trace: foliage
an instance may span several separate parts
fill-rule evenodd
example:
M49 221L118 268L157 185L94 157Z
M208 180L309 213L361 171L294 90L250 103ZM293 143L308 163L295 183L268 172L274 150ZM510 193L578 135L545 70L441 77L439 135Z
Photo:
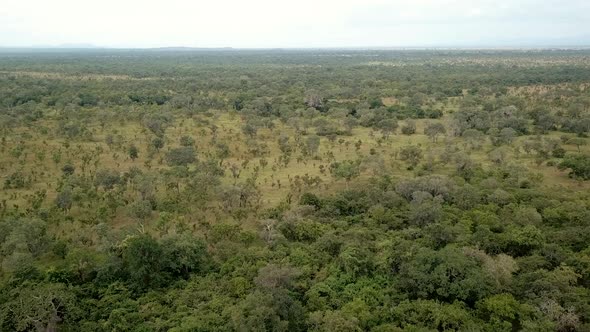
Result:
M360 172L360 162L356 161L346 160L347 161L338 162L331 164L330 167L333 176L338 179L343 179L349 182L353 178L359 176Z
M572 169L570 174L574 177L580 178L584 180L590 180L590 156L582 155L568 155L559 165L559 169Z
M0 331L589 331L590 327L590 208L588 138L590 127L589 50L158 50L0 51L0 167L3 175L0 196Z
M183 147L176 148L169 151L166 156L167 162L172 166L186 166L196 161L196 154L195 149L191 146L185 146Z

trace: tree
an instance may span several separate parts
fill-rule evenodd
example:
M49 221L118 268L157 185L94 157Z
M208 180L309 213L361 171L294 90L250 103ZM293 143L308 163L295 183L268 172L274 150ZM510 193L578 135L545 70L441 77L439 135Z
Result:
M330 168L332 176L337 179L345 179L347 186L351 179L360 176L360 161L345 160L341 162L335 162L330 165Z
M540 248L545 241L545 237L539 228L533 225L527 225L523 227L510 227L504 235L505 251L515 257L527 255L533 250Z
M522 310L521 305L511 294L496 294L477 303L478 312L481 317L490 324L494 331L511 331L518 328L521 325L519 321L524 310Z
M194 147L190 146L186 146L184 147L176 148L169 151L166 156L167 161L169 165L174 166L186 166L196 161L196 153Z
M424 134L428 136L432 139L433 142L437 142L438 136L444 134L446 134L446 130L445 126L441 123L436 122L438 123L430 123L424 130Z
M184 147L187 147L194 146L195 142L194 138L190 136L182 136L180 139L180 145Z
M329 332L333 331L350 332L360 332L362 329L357 318L350 315L339 310L332 311L331 309L326 311L319 311L313 312L310 316L311 327L309 331L318 332Z
M556 128L556 124L557 122L555 116L548 114L545 113L540 115L535 119L534 123L536 127L541 133L545 133L550 130L555 130ZM548 109L544 111L548 112Z
M94 182L96 186L101 186L107 190L113 189L114 186L120 184L122 180L118 171L109 169L98 170L95 176Z
M557 167L562 170L570 169L570 176L584 180L590 180L590 156L582 155L567 155L564 159Z
M242 132L246 135L253 138L254 137L256 136L258 128L252 123L251 122L247 122L242 128Z
M343 248L337 260L340 267L346 273L356 277L369 274L373 269L373 263L372 259L373 253L369 249L364 246L359 245L349 244Z
M73 201L72 193L70 188L65 188L65 189L58 193L57 197L56 195L55 203L58 208L67 212L71 209Z
M467 141L471 148L475 149L479 149L483 143L485 139L485 134L480 131L476 129L467 129L462 133L462 137Z
M138 154L139 152L138 148L134 145L130 145L128 151L129 156L133 161L138 158Z
M4 184L4 189L21 189L29 186L31 181L27 179L23 173L24 172L16 171L11 174L5 179Z
M347 133L352 134L352 129L358 124L358 120L355 117L351 116L346 116L346 117L343 121L343 123L346 129Z
M312 135L307 138L306 142L306 149L307 153L312 155L316 155L320 146L320 137L316 135Z
M289 295L287 291L283 289L279 289L272 292L259 290L255 290L249 294L235 306L234 311L231 317L232 328L227 330L242 331L274 331L279 332L296 331L304 331L304 310L300 302Z
M19 287L11 290L10 300L1 306L1 316L5 317L10 321L13 328L17 331L29 331L34 329L40 332L52 332L57 331L59 323L63 321L76 306L75 297L64 284L58 283L41 283L37 284L30 282L26 282Z
M378 122L376 127L380 130L382 134L386 139L393 133L394 133L398 126L397 120L393 119L384 119L379 122Z
M577 137L575 137L570 139L565 143L569 145L575 145L577 148L579 153L581 147L587 144L586 140L583 138Z
M210 266L210 261L206 246L201 240L188 235L173 235L163 238L161 245L166 264L166 269L171 272L172 276L188 279L192 273L206 272Z
M442 214L442 209L440 200L433 197L429 192L417 191L412 194L413 198L410 205L410 209L408 218L412 225L422 226L433 223L439 220Z
M461 133L468 129L476 129L480 131L486 132L490 127L491 122L489 113L479 109L476 107L465 107L456 112L452 114L454 125L459 129L457 130Z
M408 161L412 169L417 166L417 165L420 161L422 158L422 151L418 146L410 145L405 147L404 147L399 151L400 159L404 161Z
M220 161L219 165L221 166L224 160L231 156L231 151L228 145L223 143L218 143L216 146L217 150L216 151L216 155L217 157Z
M291 267L287 266L280 266L273 264L268 264L258 270L258 276L254 280L255 284L259 287L265 289L271 290L279 288L291 288L295 278L297 278L301 273L297 270Z
M504 164L509 153L509 151L507 147L503 146L504 147L499 147L489 152L488 156L490 161L491 161L495 164L499 165Z
M551 155L556 158L564 158L566 154L566 150L560 146L557 146L551 151Z
M36 258L45 252L50 242L47 233L47 226L44 221L36 219L30 219L21 218L17 219L10 219L0 223L0 252L4 255L8 255L16 252L29 254Z
M130 285L139 290L145 290L158 287L162 285L166 278L164 271L165 266L164 253L159 243L149 235L141 235L132 238L125 242L122 254L123 261L129 276Z
M147 118L144 123L145 127L146 127L154 134L158 137L163 137L166 129L167 123L166 119L158 117L153 116L148 118Z
M401 130L402 134L406 135L410 135L415 134L416 130L416 125L415 121L411 120L406 120L405 124L402 126Z
M40 276L42 276L37 268L35 259L31 253L25 251L17 250L11 253L7 253L3 255L4 257L2 261L1 267L3 271L10 274L15 280L23 281L24 280L32 280L39 279Z
M505 145L510 145L514 140L516 137L518 133L513 129L509 127L499 130L501 131L490 132L490 136L493 145L497 146L507 144Z
M435 251L421 247L411 259L401 264L399 273L400 277L400 286L414 297L425 299L430 299L451 302L458 300L473 304L491 293L494 289L494 281L491 275L484 270L476 257L468 256L460 249L447 246L439 251Z
M244 107L244 101L240 96L233 101L232 106L236 111L239 111L243 109Z
M442 303L438 301L418 299L413 301L405 300L392 309L392 318L396 325L400 325L410 330L421 331L434 331L438 330L447 331L476 330L480 330L481 326L474 322L471 314L463 304L459 302L455 302L451 304ZM406 329L392 328L393 329L376 330L386 332L401 331Z
M73 174L75 171L75 167L71 164L67 164L62 167L62 171L65 176L69 176Z
M305 100L305 104L309 107L316 108L314 109L322 111L324 106L324 102L323 98L320 94L315 91L309 91L306 93Z
M151 216L152 212L152 204L150 201L146 200L138 200L130 205L129 207L130 215L140 220L142 220L146 219Z
M164 147L164 140L160 137L155 137L152 141L152 145L156 150L157 151Z
M554 300L549 298L540 305L540 310L544 316L552 321L556 325L555 329L560 332L573 331L577 331L580 327L580 317L576 313L574 308L572 307L565 309Z
M285 135L281 135L278 140L278 145L281 152L286 155L290 155L293 149L289 143L289 136Z

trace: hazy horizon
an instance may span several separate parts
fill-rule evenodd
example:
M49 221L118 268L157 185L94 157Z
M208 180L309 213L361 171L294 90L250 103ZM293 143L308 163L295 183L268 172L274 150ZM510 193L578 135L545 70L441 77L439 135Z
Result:
M280 2L265 0L242 1L222 0L213 2L172 0L166 2L130 0L124 1L106 0L99 2L91 1L58 0L50 2L37 0L10 1L0 8L0 46L7 48L80 47L121 48L151 48L174 47L209 48L486 48L582 47L590 45L590 2L576 0L565 3L554 0L543 1L523 0L508 1L426 0L408 2L396 0L343 0Z

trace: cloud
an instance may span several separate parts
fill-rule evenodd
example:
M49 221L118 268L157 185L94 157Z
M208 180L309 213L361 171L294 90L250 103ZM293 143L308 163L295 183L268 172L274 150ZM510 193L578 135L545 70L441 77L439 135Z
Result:
M26 46L37 44L89 43L106 46L129 47L184 46L217 47L221 46L252 47L409 46L472 43L496 44L511 38L529 40L572 38L590 34L590 1L524 0L480 0L476 1L458 0L306 0L292 1L260 0L218 0L212 1L168 0L164 1L150 0L4 0L0 10L0 45Z

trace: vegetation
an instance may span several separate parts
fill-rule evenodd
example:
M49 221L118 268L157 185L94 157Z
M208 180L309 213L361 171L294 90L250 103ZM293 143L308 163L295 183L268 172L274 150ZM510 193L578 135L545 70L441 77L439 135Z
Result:
M0 56L0 331L353 331L590 331L590 326L590 56L588 50L514 51L158 51L102 50L19 53L5 49Z

